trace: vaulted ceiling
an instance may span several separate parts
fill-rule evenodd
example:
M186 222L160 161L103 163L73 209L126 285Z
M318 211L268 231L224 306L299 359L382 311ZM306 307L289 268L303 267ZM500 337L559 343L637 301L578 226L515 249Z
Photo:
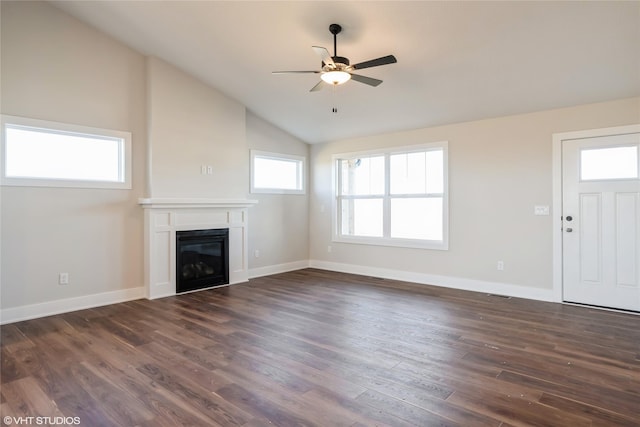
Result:
M153 55L171 63L244 104L249 110L305 141L312 143L542 110L640 95L640 2L525 2L319 1L52 1L56 6L147 55ZM316 70L322 65L310 46L324 46L333 53L333 40L328 28L331 23L339 23L344 29L338 37L338 55L347 57L354 63L390 54L396 55L399 63L363 70L358 73L385 81L375 88L354 81L313 93L308 91L319 81L318 74L272 75L273 70Z

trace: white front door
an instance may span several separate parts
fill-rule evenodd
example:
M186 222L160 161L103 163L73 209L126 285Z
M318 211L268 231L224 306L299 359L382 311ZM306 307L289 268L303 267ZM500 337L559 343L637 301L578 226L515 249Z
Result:
M640 148L640 133L622 134L562 140L562 155L563 203L562 210L563 301L607 307L640 311Z

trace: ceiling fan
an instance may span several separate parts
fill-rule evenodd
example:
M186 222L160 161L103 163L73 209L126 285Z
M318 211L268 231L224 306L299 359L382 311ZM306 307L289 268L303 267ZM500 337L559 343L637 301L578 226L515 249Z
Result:
M309 73L320 74L321 80L309 92L313 92L321 90L325 83L335 86L342 84L352 79L359 82L375 87L382 83L382 80L377 79L352 73L352 71L389 64L396 63L397 59L393 55L389 55L351 65L349 59L345 57L337 56L337 34L341 33L342 28L339 24L330 24L329 29L334 38L334 56L331 56L328 50L324 47L312 46L312 48L322 60L322 67L320 71L274 71L273 74L294 74Z

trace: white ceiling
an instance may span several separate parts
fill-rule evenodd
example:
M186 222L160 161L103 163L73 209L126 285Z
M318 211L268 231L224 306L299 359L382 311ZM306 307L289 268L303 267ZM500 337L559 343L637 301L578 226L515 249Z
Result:
M640 2L546 2L294 1L82 1L53 1L55 5L139 51L166 60L244 104L249 110L305 141L311 143L529 112L640 95ZM317 93L308 92L319 80L317 74L271 75L273 70L316 70L322 65L310 46L324 46L333 54L332 37L327 28L333 22L344 27L338 38L338 55L345 56L355 63L393 53L399 63L363 70L359 74L385 80L376 88L352 81L333 90L329 87Z

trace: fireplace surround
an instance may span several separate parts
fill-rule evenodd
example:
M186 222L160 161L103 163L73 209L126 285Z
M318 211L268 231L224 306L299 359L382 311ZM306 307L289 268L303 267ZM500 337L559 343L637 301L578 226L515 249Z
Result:
M143 207L145 215L145 294L148 299L177 295L177 241L178 232L199 230L228 229L228 283L213 285L216 286L239 283L248 281L248 208L256 204L255 200L239 199L219 199L148 198L139 200L139 204Z

